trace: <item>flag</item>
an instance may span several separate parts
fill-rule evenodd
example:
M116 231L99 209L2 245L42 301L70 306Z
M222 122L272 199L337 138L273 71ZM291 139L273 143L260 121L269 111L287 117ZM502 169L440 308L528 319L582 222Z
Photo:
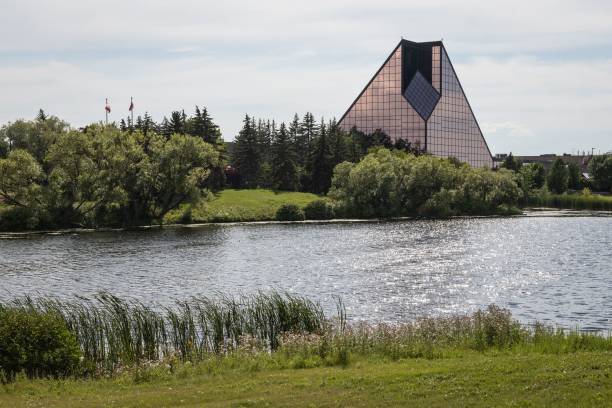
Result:
M130 112L134 110L134 107L133 98L131 98L130 107L129 105L129 110Z
M111 108L109 102L108 103L108 98L106 98L105 109L106 112L109 113L111 112Z

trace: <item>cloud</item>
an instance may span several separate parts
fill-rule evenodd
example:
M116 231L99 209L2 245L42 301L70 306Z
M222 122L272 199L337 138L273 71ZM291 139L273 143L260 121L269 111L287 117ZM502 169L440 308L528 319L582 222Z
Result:
M552 149L568 150L578 142L610 149L610 125L604 120L612 109L610 101L612 62L612 3L603 1L440 1L348 0L297 2L227 0L223 2L187 0L172 1L152 0L91 2L22 0L4 5L0 20L0 61L0 85L4 103L0 105L0 123L24 116L33 116L40 106L78 126L103 117L103 98L111 98L114 119L127 112L130 95L135 97L137 113L147 110L158 119L177 108L193 109L194 104L207 105L229 141L238 132L244 113L288 121L295 112L311 111L318 117L340 117L401 37L419 41L443 38L472 105L494 152L538 153Z

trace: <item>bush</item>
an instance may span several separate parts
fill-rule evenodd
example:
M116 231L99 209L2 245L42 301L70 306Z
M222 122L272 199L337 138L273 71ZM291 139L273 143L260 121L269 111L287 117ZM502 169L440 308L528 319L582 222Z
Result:
M304 209L304 214L306 219L313 220L325 220L334 218L335 214L334 208L332 204L325 200L314 200L306 205Z
M76 338L68 329L64 321L59 315L30 310L0 309L0 371L4 371L6 382L14 379L16 374L23 372L30 378L39 377L62 377L73 373L78 365L81 354Z
M294 204L284 204L276 211L276 220L281 221L300 221L304 220L304 212L300 208L300 207Z

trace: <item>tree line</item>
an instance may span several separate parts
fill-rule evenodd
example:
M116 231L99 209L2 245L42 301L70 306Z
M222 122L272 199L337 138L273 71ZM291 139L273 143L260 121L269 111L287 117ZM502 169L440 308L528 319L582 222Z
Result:
M524 164L510 153L502 163L501 167L511 170L521 175L524 183L531 189L541 189L545 187L548 191L557 194L562 194L570 190L578 191L584 189L594 190L604 192L612 192L612 155L604 155L592 156L589 162L588 167L589 179L583 177L577 164L571 161L566 162L560 157L555 159L550 169L546 171L543 165L539 163L534 163Z
M0 223L0 228L10 230L25 229L71 227L128 226L148 224L162 220L165 214L183 203L198 201L203 191L220 188L224 181L224 147L218 128L204 110L197 108L194 116L176 115L158 125L147 115L126 126L93 124L80 129L73 129L65 122L54 116L48 116L41 110L35 120L19 120L0 127L0 206L4 206Z
M393 143L388 135L379 130L371 134L367 134L356 129L346 132L341 129L335 119L316 121L312 113L308 112L300 119L297 112L288 124L282 123L278 125L275 121L259 119L246 115L241 129L235 140L231 157L231 163L236 173L228 174L228 183L235 187L248 188L271 188L279 190L312 192L318 194L325 194L330 189L334 166L345 161L357 162L363 158L371 148L380 147L410 151L416 154L421 154L419 146L412 146L403 140Z

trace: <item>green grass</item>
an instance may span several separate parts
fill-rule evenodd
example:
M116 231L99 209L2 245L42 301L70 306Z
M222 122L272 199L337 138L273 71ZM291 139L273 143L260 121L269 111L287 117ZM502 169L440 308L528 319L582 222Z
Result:
M165 223L174 223L189 222L194 223L217 222L230 222L263 221L274 220L277 209L283 204L295 204L303 208L308 203L321 197L314 194L297 192L275 192L271 190L263 189L237 190L228 189L220 192L210 201L204 201L194 207L185 205L169 214L165 219Z
M53 313L64 319L66 326L76 337L83 355L82 369L63 379L26 378L22 373L9 383L0 385L0 407L197 406L402 406L409 404L429 406L604 406L612 401L612 337L573 331L568 332L538 325L526 327L513 319L509 311L493 306L469 315L418 319L408 323L390 324L349 323L341 300L336 315L324 317L320 306L306 298L273 293L239 297L193 298L157 312L135 301L122 300L103 293L91 300L80 297L73 301L22 298L0 305L1 309Z
M529 202L530 206L548 207L568 209L585 210L595 210L612 211L612 196L573 194L559 194L543 193L531 198Z
M223 363L215 361L171 368L165 367L150 371L144 376L142 371L127 372L112 379L90 380L22 380L0 387L0 407L158 407L171 406L192 407L209 406L216 407L283 406L316 407L353 406L361 407L378 406L402 406L453 407L476 406L541 407L612 406L612 354L608 352L583 352L561 356L529 353L487 353L467 352L460 356L443 359L411 359L394 361L358 359L346 367L322 367L307 369L281 369L262 365L265 358L251 359L250 364L238 366L227 361Z

